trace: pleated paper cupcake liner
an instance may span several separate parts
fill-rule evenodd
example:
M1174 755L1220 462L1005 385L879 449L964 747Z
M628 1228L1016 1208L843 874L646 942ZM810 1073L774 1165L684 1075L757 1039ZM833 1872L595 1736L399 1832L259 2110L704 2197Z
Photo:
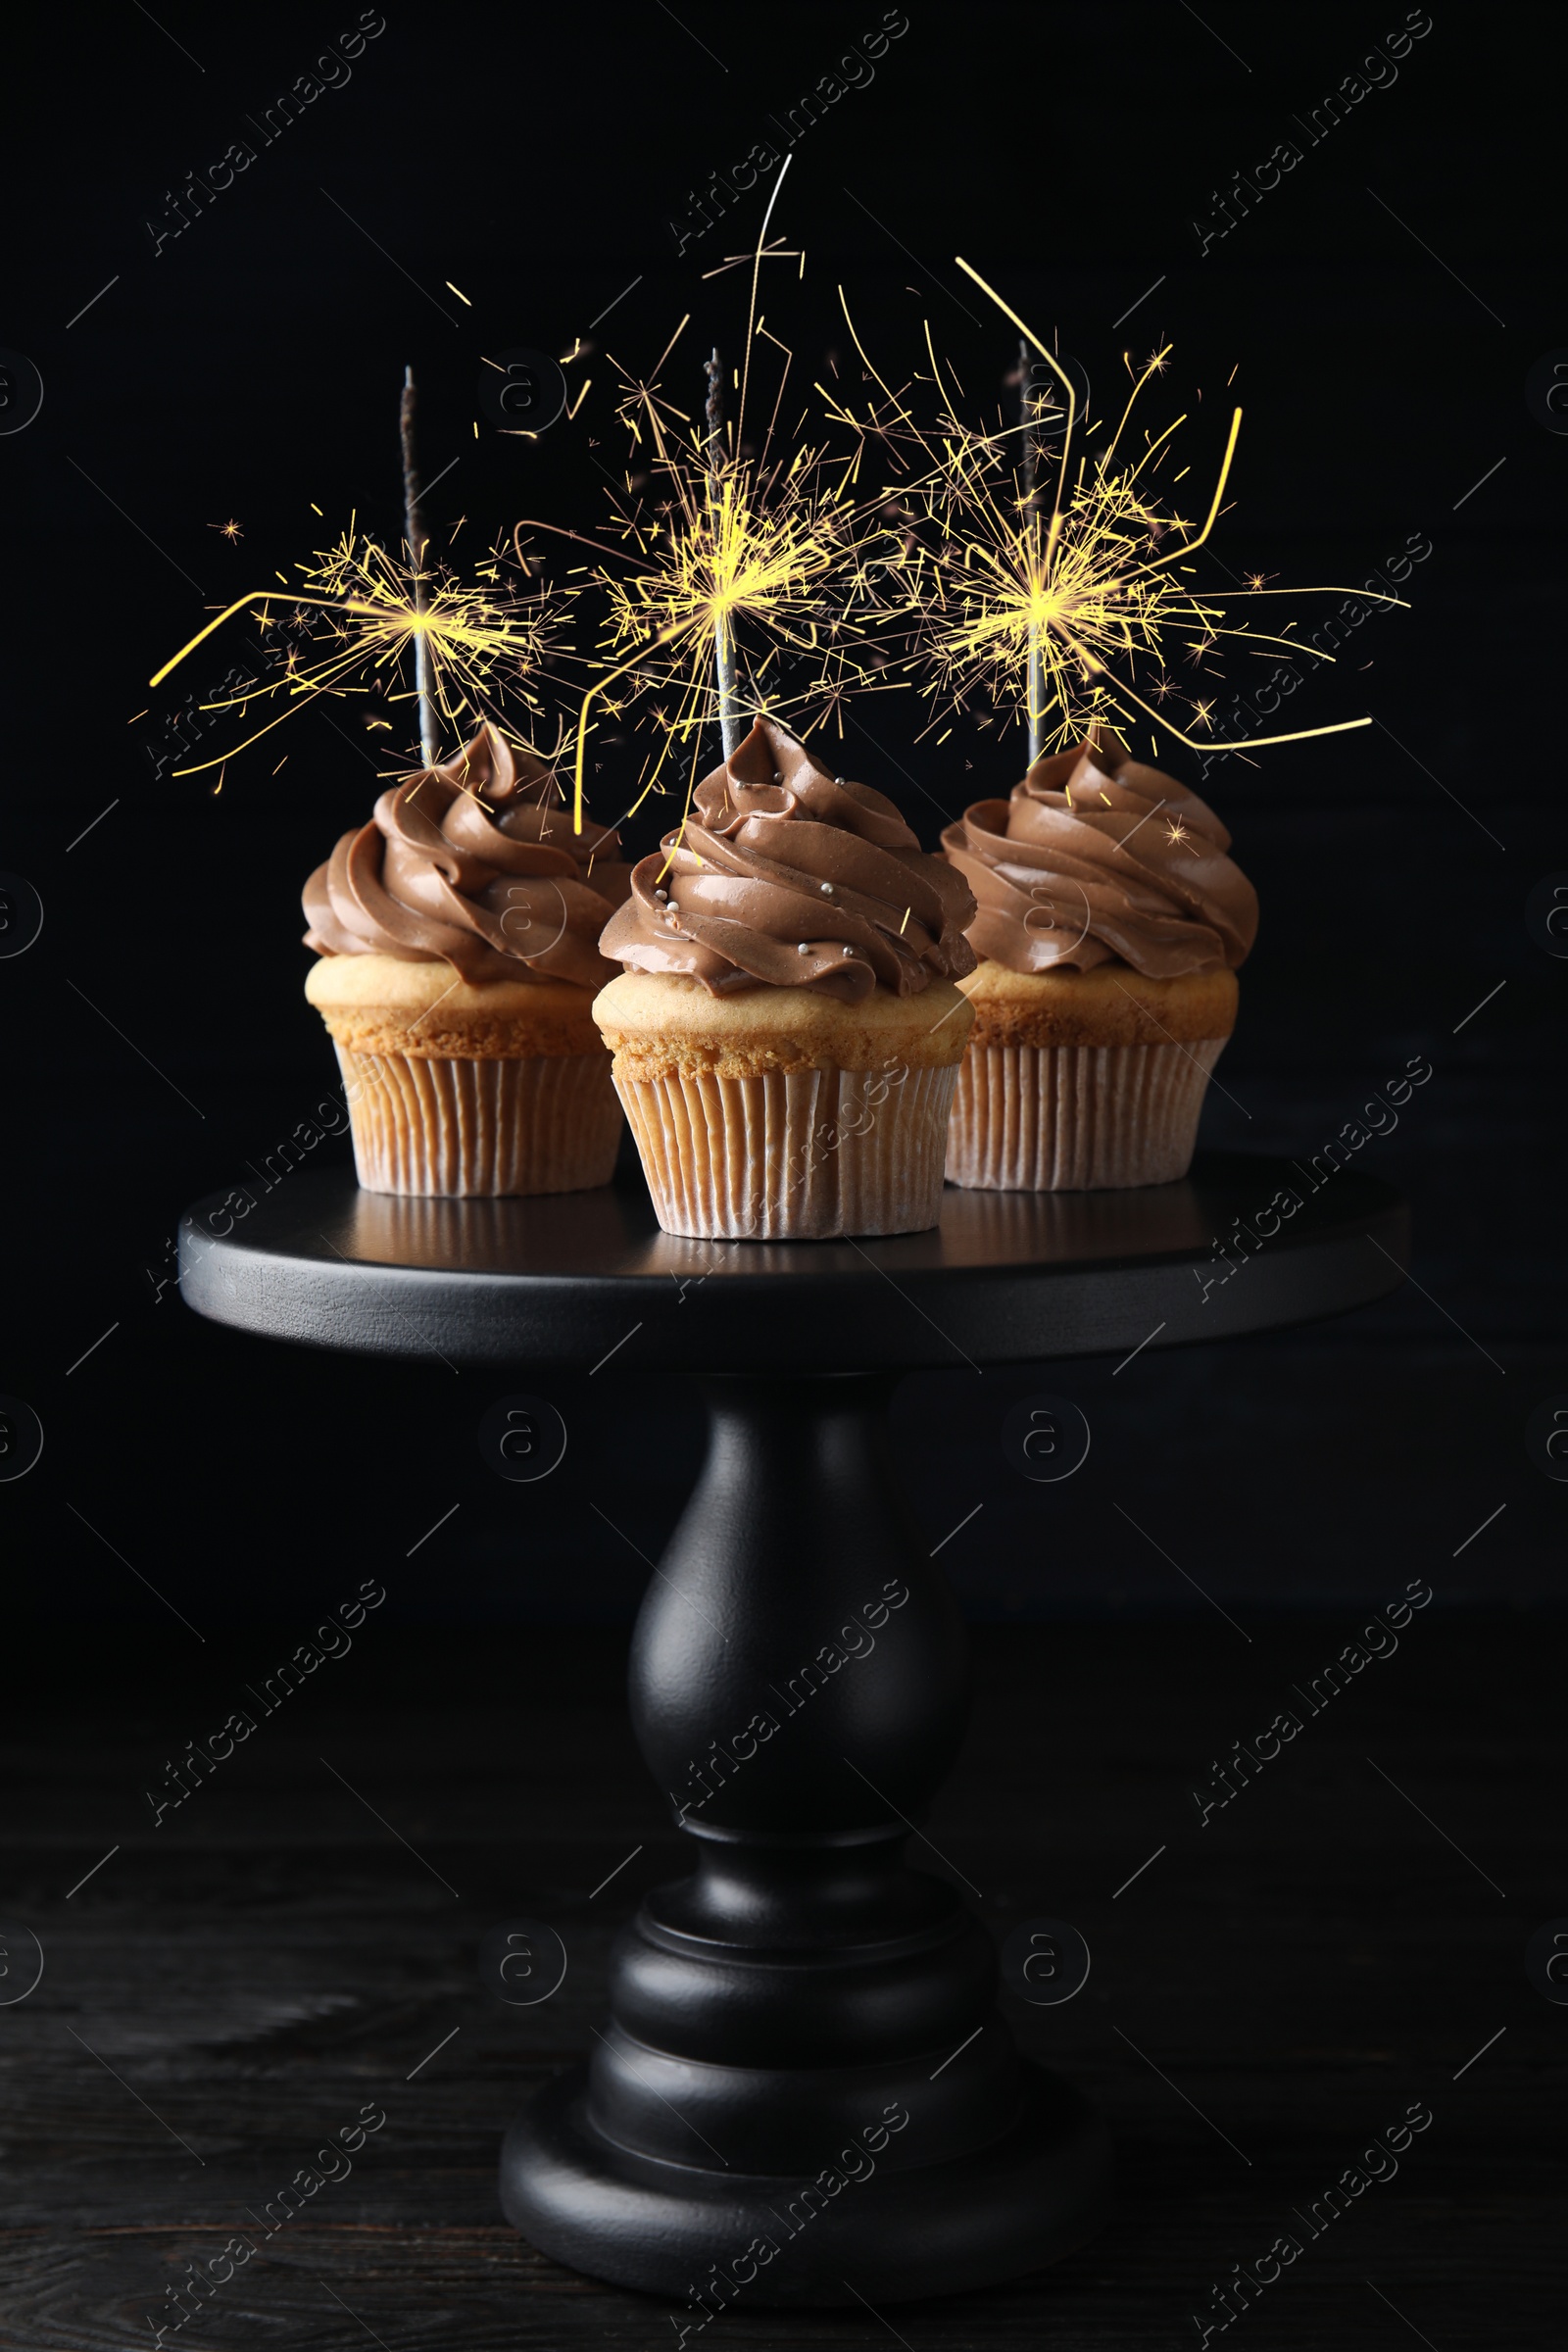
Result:
M1004 1191L1065 1191L1117 1189L1168 1182L1185 1175L1192 1161L1202 1100L1226 1040L1207 1040L1189 1045L1043 1047L971 1046L961 1064L948 1143L947 1176L961 1188Z
M472 1059L361 1054L336 1047L346 1090L359 1183L369 1192L453 1198L532 1195L581 1190L611 1181L622 1124L607 1053Z
M910 1071L898 1081L888 1074L821 1068L737 1077L673 1073L657 1081L615 1079L661 1225L669 1233L706 1238L786 1240L911 1232L929 1229L939 1217L947 1128L956 1071L951 1066Z

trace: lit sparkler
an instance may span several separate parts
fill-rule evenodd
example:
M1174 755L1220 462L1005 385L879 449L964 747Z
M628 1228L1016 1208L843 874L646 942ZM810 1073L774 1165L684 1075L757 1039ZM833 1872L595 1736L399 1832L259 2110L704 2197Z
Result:
M691 742L694 769L703 732L718 719L727 751L738 742L753 710L808 723L828 713L849 686L880 683L864 634L880 612L866 593L868 561L886 535L885 493L862 489L860 437L838 456L794 434L781 441L777 427L794 356L756 313L761 261L787 257L766 245L768 222L784 174L781 167L753 255L750 310L734 417L723 416L716 357L708 364L709 401L699 423L661 390L661 374L689 319L682 320L648 381L627 381L619 408L647 471L630 477L605 536L579 541L593 551L592 576L606 603L597 675L582 702L577 738L574 824L581 828L584 754L596 704L618 709L637 696L652 696L666 736L636 804L656 788L662 765L676 743ZM764 341L784 356L768 422L755 451L747 446L746 425L758 347Z
M1049 496L1036 477L1043 457L1037 406L1025 389L1019 426L986 434L959 421L959 387L925 340L944 412L935 429L925 431L870 363L844 303L851 333L876 390L866 416L843 419L907 445L913 455L908 499L921 520L919 562L898 584L906 613L906 662L934 707L932 726L978 704L1027 713L1031 754L1081 740L1096 723L1126 727L1142 714L1193 751L1206 749L1172 718L1170 665L1181 656L1207 668L1221 641L1244 640L1248 650L1299 650L1297 642L1229 618L1232 604L1267 596L1351 594L1394 606L1404 601L1360 590L1268 588L1257 573L1234 590L1196 585L1193 557L1206 544L1222 506L1243 414L1237 408L1205 517L1199 529L1174 511L1156 483L1183 416L1132 443L1138 396L1168 364L1168 348L1154 353L1138 374L1109 444L1095 454L1087 446L1101 426L1083 420L1073 383L1053 353L960 256L957 264L1007 318L1056 379L1060 438ZM1365 717L1226 743L1225 749L1250 749L1367 726ZM1189 696L1190 727L1208 725L1213 702Z
M429 540L423 514L420 477L417 470L416 434L416 391L412 367L406 367L400 409L400 435L404 487L405 542L412 569L416 608L422 619L428 609L428 584L425 569ZM433 767L437 758L435 700L432 688L429 631L421 626L415 637L415 673L422 762L426 768Z
M459 740L486 717L518 742L504 713L514 705L538 718L543 710L531 683L544 663L560 651L561 591L547 591L524 557L497 547L466 581L416 549L393 553L359 532L352 523L333 546L297 566L299 584L248 593L231 603L159 669L150 682L155 688L206 640L244 613L261 622L273 641L263 649L256 675L204 709L242 712L279 701L284 707L241 742L173 773L191 774L229 759L280 725L302 706L323 697L375 697L392 706L417 700L423 683L439 733ZM424 750L428 765L435 730Z

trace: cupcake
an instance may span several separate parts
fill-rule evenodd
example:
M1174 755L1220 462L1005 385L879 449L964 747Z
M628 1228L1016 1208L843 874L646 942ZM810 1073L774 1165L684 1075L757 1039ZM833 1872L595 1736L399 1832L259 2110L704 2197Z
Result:
M597 950L597 936L630 885L615 832L588 827L574 835L553 771L485 723L463 753L381 793L371 822L346 834L305 887L306 943L319 955L305 990L331 1031L347 1093L359 1182L369 1191L410 1195L493 1196L564 1192L609 1182L619 1143L620 1112L591 1010L594 993L612 969Z
M987 1190L1097 1190L1169 1182L1188 1171L1207 1082L1234 1025L1238 994L1235 973L1256 937L1256 894L1227 855L1231 836L1200 798L1158 770L1135 762L1114 735L1100 729L1080 750L1036 760L1009 799L979 802L942 835L945 854L973 889L978 908L967 935L981 961L962 985L977 1014L956 1091L946 1171L956 1185Z
M834 777L781 725L760 718L740 746L697 788L687 820L632 871L631 893L603 933L602 952L625 967L593 1004L662 1227L677 1235L777 1240L919 1231L937 1222L953 1085L974 1014L955 984L976 961L962 934L975 905L956 868L920 847L891 801L868 787Z

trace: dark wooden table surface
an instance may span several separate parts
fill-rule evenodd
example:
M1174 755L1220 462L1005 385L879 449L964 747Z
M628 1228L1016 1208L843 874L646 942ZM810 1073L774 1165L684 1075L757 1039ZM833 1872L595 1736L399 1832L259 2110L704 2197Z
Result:
M424 1634L370 1620L157 1829L147 1797L190 1737L204 1742L307 1629L228 1628L195 1642L12 1645L5 1726L7 1840L0 1920L40 1937L46 1964L36 1990L0 2008L4 2180L0 2341L27 2352L119 2352L178 2316L165 2291L239 2233L259 2250L166 2344L332 2352L676 2344L667 2307L560 2271L502 2226L493 2187L500 2132L522 2092L589 2042L611 1936L643 1886L678 1867L681 1844L633 1749L622 1707L620 1638L585 1633ZM741 2303L693 2340L710 2346L1197 2345L1212 2288L1290 2231L1304 2250L1236 2325L1250 2344L1361 2352L1560 2344L1563 2326L1568 2014L1532 1990L1522 1964L1530 1931L1568 1908L1562 1861L1564 1632L1549 1621L1446 1618L1428 1608L1205 1827L1191 1796L1236 1740L1251 1740L1356 1633L1355 1622L1314 1617L981 1631L976 1643L981 1703L964 1759L930 1825L930 1865L971 1881L995 1931L1044 1915L1077 1924L1095 1955L1085 1990L1059 2009L1007 2008L1025 2045L1068 2071L1104 2105L1121 2150L1122 2198L1105 2234L1059 2270L959 2301L785 2318ZM504 2008L475 1975L483 1930L519 1914L556 1925L571 1956L563 1989L540 2008ZM1416 2102L1431 2126L1316 2238L1298 2218ZM368 2107L386 2119L332 2181L266 2238L256 2219ZM301 1544L341 1544L326 1507ZM1422 1563L1396 1562L1391 1597Z

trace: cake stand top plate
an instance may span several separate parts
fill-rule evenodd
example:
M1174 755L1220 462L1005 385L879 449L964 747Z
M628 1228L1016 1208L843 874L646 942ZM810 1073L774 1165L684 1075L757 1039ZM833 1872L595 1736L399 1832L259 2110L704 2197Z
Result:
M662 1233L639 1175L585 1193L502 1200L407 1199L361 1191L350 1170L294 1170L267 1192L241 1188L198 1201L180 1224L180 1283L185 1302L206 1317L266 1336L363 1353L521 1367L536 1363L589 1371L821 1372L1010 1362L1178 1345L1310 1321L1366 1303L1397 1287L1407 1262L1408 1219L1403 1198L1381 1180L1344 1169L1317 1190L1297 1163L1257 1154L1200 1154L1187 1180L1134 1191L1034 1195L945 1190L939 1225L916 1236L790 1244L709 1242ZM1300 1203L1285 1216L1278 1195Z

